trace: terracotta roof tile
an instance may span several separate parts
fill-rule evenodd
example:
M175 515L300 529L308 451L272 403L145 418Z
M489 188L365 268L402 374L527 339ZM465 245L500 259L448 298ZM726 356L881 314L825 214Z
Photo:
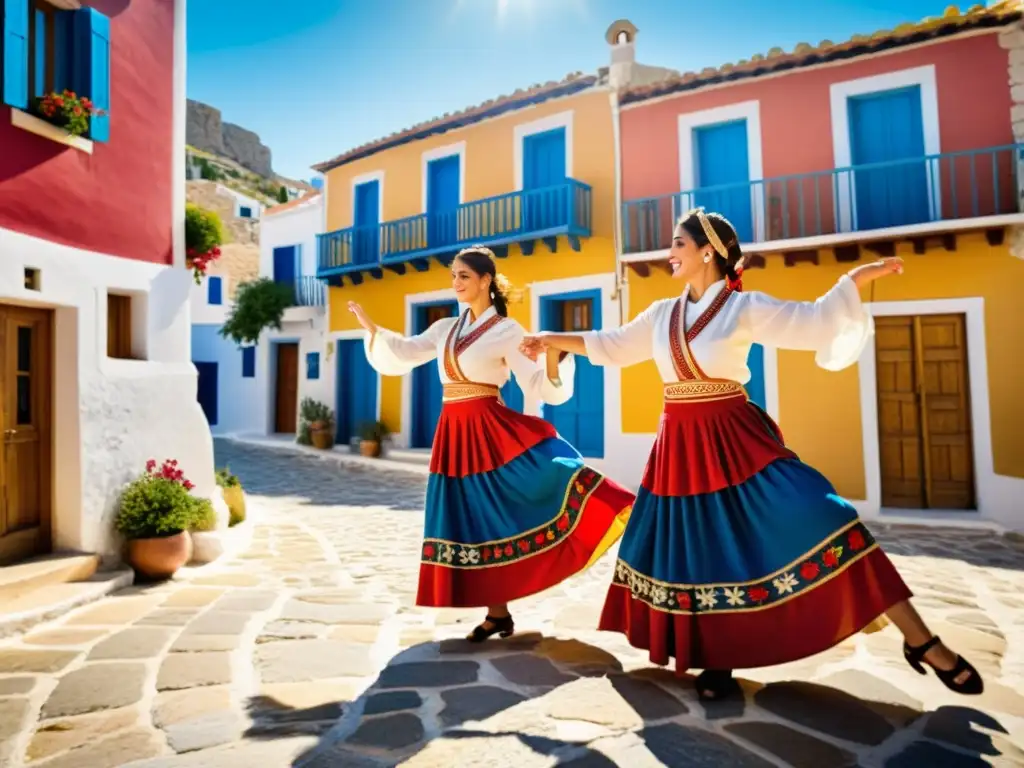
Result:
M706 68L700 73L689 72L655 83L624 90L619 98L622 104L634 103L677 92L697 89L703 86L752 78L775 72L804 67L833 60L850 58L904 45L908 45L976 29L1004 26L1021 19L1024 14L1024 0L1002 0L989 6L975 5L963 12L956 6L948 6L941 17L929 17L917 22L906 22L890 30L882 30L869 35L858 34L841 43L823 40L816 47L804 42L797 44L791 53L786 53L782 48L774 47L765 55L757 54L746 60Z
M313 200L321 194L319 191L313 191L287 203L275 205L264 210L263 217L275 215L298 207Z
M389 148L468 125L485 119L561 96L570 95L590 87L598 82L597 76L574 72L560 80L518 89L511 94L500 96L456 113L448 113L352 149L332 159L313 166L314 170L322 173L339 166L376 153Z

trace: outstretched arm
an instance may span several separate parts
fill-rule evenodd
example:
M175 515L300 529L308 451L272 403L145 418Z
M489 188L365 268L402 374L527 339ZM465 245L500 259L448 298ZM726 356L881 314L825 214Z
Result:
M750 293L747 298L747 317L755 342L779 348L815 351L818 365L828 370L840 370L856 362L873 332L873 320L862 304L859 289L884 276L902 273L902 260L893 258L859 266L839 279L834 287L815 301L785 301L760 293Z
M364 342L364 349L370 365L381 374L395 376L405 375L416 367L437 357L439 343L444 332L451 326L443 321L436 322L423 333L409 338L379 327L358 303L350 301L348 307L359 323L367 332Z
M544 360L538 363L535 357L531 359L520 350L524 337L522 329L517 326L518 332L510 335L504 357L524 394L536 397L551 405L560 405L572 398L575 372L575 363L572 355L562 355L551 347Z
M582 334L554 333L544 333L526 338L522 348L524 353L535 359L543 349L554 349L562 352L583 355L596 365L624 367L645 361L653 357L652 306L648 308L627 324L618 328L605 331L589 331Z

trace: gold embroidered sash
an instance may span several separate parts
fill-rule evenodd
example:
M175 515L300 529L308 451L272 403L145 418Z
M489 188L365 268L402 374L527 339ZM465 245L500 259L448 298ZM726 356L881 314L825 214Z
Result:
M708 380L692 355L690 345L724 307L733 290L725 286L687 332L680 333L680 317L684 316L683 305L686 296L678 298L672 309L669 325L669 343L674 370L678 379L682 382L701 380Z
M460 339L459 334L469 318L469 310L465 311L458 322L453 325L445 344L444 370L446 375L451 382L465 382L469 380L463 373L458 362L459 356L489 330L501 322L503 318L498 315L494 315L471 332Z

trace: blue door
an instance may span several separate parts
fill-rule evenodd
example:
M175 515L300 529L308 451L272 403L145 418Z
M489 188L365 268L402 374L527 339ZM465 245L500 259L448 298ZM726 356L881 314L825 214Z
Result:
M899 89L849 98L848 105L852 165L885 164L880 167L868 168L854 172L856 206L853 221L855 231L923 223L930 220L927 170L925 156L920 86ZM839 177L838 183L848 181Z
M362 340L339 340L337 345L336 408L336 435L335 439L338 444L346 444L354 437L359 437L362 426L377 421L377 375L366 359Z
M285 246L273 248L273 278L276 283L287 285L293 289L296 285L297 267L297 250L295 246Z
M453 155L428 162L427 200L428 247L432 248L455 244L458 240L458 210L460 203L459 197L460 177L460 155Z
M568 224L568 190L566 183L566 130L565 127L527 136L523 141L523 199L522 206L525 230L529 232L539 232Z
M733 224L741 243L750 243L754 241L748 149L747 123L744 119L713 125L700 127L694 130L693 142L696 156L696 205L722 214Z
M197 399L207 419L208 423L211 427L218 425L218 362L194 362L198 375Z
M749 399L760 406L762 410L766 410L766 403L764 369L764 351L762 345L754 343L751 347L748 357L747 364L751 377L746 386Z
M379 246L379 224L380 186L377 180L356 185L354 197L355 201L353 243L353 264L366 264L377 263L380 257Z
M428 448L432 446L434 434L442 405L442 386L436 361L418 367L413 372L411 448ZM414 333L419 334L441 319L458 314L458 302L451 301L420 305L416 306L414 312Z
M593 365L584 357L577 356L573 398L569 402L559 406L544 405L544 415L556 428L561 435L586 457L604 457L604 377L602 368ZM541 299L542 330L574 333L601 328L600 292L595 290Z

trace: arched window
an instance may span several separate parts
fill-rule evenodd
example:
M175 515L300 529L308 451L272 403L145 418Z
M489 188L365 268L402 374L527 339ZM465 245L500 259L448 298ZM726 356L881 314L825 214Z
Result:
M616 43L617 45L627 44L630 42L629 35L628 31L622 30L617 34Z

